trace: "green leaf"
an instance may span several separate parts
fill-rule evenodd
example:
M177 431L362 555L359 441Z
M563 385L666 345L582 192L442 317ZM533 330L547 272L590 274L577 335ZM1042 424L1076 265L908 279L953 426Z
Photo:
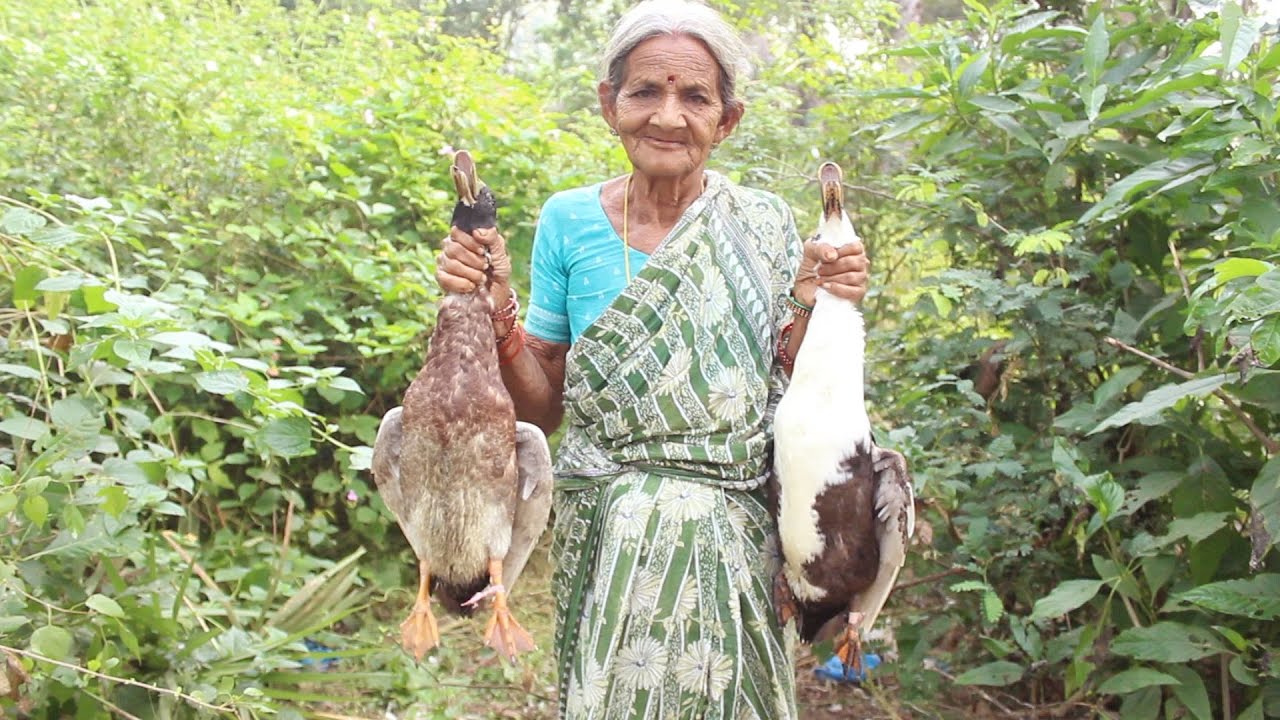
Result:
M989 66L991 57L989 51L984 51L969 59L960 75L958 82L959 97L963 99L970 96L975 85L979 82Z
M358 394L364 394L362 389L354 379L347 377L334 377L327 383L330 388Z
M46 225L47 221L44 217L26 208L20 207L10 207L0 217L0 231L14 235L25 236Z
M1146 368L1142 366L1129 366L1118 369L1093 392L1093 401L1095 405L1102 405L1120 395L1145 372Z
M956 677L954 683L961 685L1004 686L1017 682L1022 676L1024 671L1023 666L1009 661L996 661L969 670Z
M997 594L990 591L985 591L982 596L982 600L984 615L988 623L994 624L1004 615L1004 607L1002 602Z
M1084 44L1082 61L1084 70L1090 86L1097 86L1102 70L1110 51L1109 38L1105 18L1105 13L1099 12L1089 31Z
M44 292L70 292L79 288L88 283L93 281L85 276L78 274L64 274L59 276L47 277L36 284L35 289Z
M195 377L197 385L206 392L221 395L227 395L248 390L250 385L249 380L240 370L220 370L216 371L199 373Z
M1269 460L1261 469L1251 488L1249 500L1255 512L1261 520L1273 544L1280 543L1280 455Z
M311 425L305 418L295 417L289 417L272 420L263 428L263 438L268 448L275 454L285 458L297 457L305 454L310 450L311 432Z
M998 113L1010 113L1018 111L1023 107L1017 103L1000 96L992 95L979 95L968 99L969 102L984 110L987 110Z
M35 652L46 657L56 660L64 661L70 658L73 650L73 638L68 631L60 627L49 625L37 629L32 634L30 640L30 649Z
M40 292L36 290L36 286L46 275L44 269L36 266L27 266L19 269L14 276L13 299L14 307L18 309L31 309L39 299Z
M1136 659L1171 663L1188 662L1221 652L1221 647L1207 629L1165 621L1146 627L1135 627L1124 631L1114 639L1111 645L1111 652Z
M884 142L905 135L939 119L941 115L937 113L927 113L909 112L895 117L890 123L887 129L877 138L877 142Z
M129 496L124 489L118 486L113 485L99 489L97 494L104 499L102 509L110 515L117 518L121 516L128 507Z
M48 426L43 422L34 418L24 417L13 417L0 422L0 431L9 435L31 441L36 441L46 436L49 431Z
M95 593L85 600L86 605L90 608L101 614L117 618L124 618L125 614L121 606L113 599L104 595Z
M1223 4L1221 11L1220 43L1223 56L1223 72L1230 73L1244 60L1257 39L1261 28L1258 19L1248 16L1244 16L1238 3L1232 0Z
M1091 435L1113 427L1121 427L1148 417L1173 406L1182 399L1189 397L1201 397L1227 384L1233 378L1228 373L1189 380L1182 383L1165 385L1150 392L1141 400L1127 405L1103 421L1087 434Z
M232 350L232 346L216 341L201 333L190 331L173 331L158 333L148 338L155 342L176 347L199 348L207 348L224 352Z
M1020 124L1009 115L984 111L982 115L999 128L1027 146L1039 152L1041 148L1032 135Z
M1185 538L1193 544L1201 542L1225 526L1231 517L1231 513L1225 512L1203 512L1187 518L1178 518L1171 521L1163 538L1165 543Z
M1111 210L1137 192L1154 185L1197 176L1200 171L1211 170L1214 166L1210 159L1197 156L1191 156L1175 159L1163 158L1132 173L1111 186L1101 201L1096 203L1080 217L1078 223L1084 225L1097 218L1106 211Z
M1104 84L1100 84L1091 88L1084 99L1086 104L1086 115L1090 121L1096 120L1105 101L1108 91L1108 85Z
M1265 366L1269 367L1280 363L1280 315L1272 315L1261 322L1254 330L1250 338L1250 342L1260 362Z
M1214 720L1207 691L1202 678L1196 670L1189 667L1173 665L1166 665L1166 671L1180 681L1172 687L1173 694L1190 713L1198 720Z
M1103 580L1074 579L1062 582L1050 593L1036 601L1031 615L1032 619L1043 619L1059 617L1081 606L1093 598L1104 585Z
M1259 620L1272 620L1280 616L1280 574L1260 574L1250 578L1215 582L1190 589L1177 596L1179 600L1197 605L1212 611Z
M40 494L28 496L23 503L23 513L32 524L38 527L43 527L48 517L49 507L48 501Z
M1214 279L1220 285L1240 277L1252 277L1261 275L1276 267L1271 263L1251 258L1231 257L1214 266Z
M1152 686L1178 684L1178 679L1153 669L1141 667L1134 667L1112 676L1102 683L1098 690L1099 694L1110 695L1121 695Z
M117 305L106 300L105 296L107 289L105 286L85 286L81 291L84 300L87 313L91 315L96 315L114 311L119 308Z
M26 366L7 363L0 363L0 373L6 374L25 379L32 379L36 380L40 379L41 375L37 369Z

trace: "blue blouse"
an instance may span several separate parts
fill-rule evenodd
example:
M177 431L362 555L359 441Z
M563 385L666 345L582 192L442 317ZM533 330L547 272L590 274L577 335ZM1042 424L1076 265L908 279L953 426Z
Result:
M597 184L556 193L543 205L536 229L531 264L531 292L525 322L527 332L550 342L572 344L600 316L626 285L623 242L605 213L601 201L602 182ZM630 254L630 273L634 279L649 257L646 253L628 247Z

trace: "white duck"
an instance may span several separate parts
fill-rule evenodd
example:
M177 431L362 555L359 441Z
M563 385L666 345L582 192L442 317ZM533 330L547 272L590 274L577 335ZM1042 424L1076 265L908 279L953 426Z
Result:
M911 480L902 454L875 446L864 400L865 334L863 316L855 304L819 288L801 349L796 356L790 385L777 408L775 418L775 478L778 503L776 511L784 566L775 582L775 599L783 623L794 616L803 641L812 642L828 622L847 612L835 648L847 669L861 669L861 635L870 630L884 605L904 563L909 540L914 531L914 501ZM839 247L860 240L842 206L842 171L829 161L818 170L825 214L816 241Z

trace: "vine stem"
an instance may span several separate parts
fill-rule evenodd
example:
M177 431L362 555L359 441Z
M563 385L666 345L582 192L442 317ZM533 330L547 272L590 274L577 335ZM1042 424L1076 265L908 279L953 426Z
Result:
M1266 434L1243 408L1221 389L1215 389L1212 394L1219 398L1246 427L1262 445L1268 456L1275 456L1280 450L1280 443ZM1193 379L1196 375L1112 337L1107 337L1103 340L1108 344L1140 357L1161 368L1184 379Z
M205 709L223 712L232 712L233 707L225 705L214 705L182 692L122 677L110 675L92 670L75 664L54 659L41 654L4 645L0 645L0 651L26 657L41 662L45 662L86 675L110 682L141 688L156 693L173 697Z

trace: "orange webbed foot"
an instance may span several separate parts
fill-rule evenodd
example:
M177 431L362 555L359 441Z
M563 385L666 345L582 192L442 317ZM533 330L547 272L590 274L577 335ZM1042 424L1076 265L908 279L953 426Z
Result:
M430 576L429 565L424 561L419 561L420 579L417 597L409 616L401 625L401 646L412 655L420 662L426 653L440 644L440 637L436 619L431 610L429 590L430 586Z

